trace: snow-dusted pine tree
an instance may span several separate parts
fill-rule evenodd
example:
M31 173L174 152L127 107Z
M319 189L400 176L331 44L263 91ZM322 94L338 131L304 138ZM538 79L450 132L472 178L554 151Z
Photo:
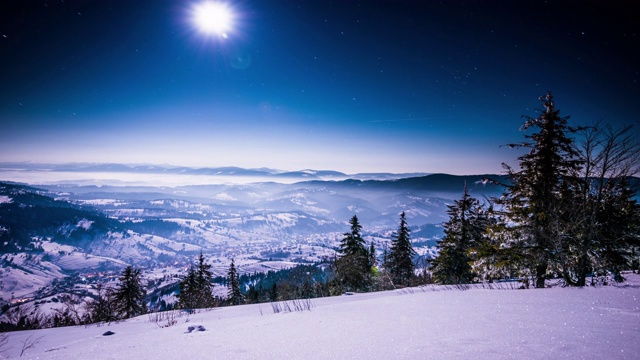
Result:
M113 296L116 312L120 318L128 318L146 313L146 305L144 299L146 294L141 282L141 269L135 269L131 266L127 266L123 271L119 279L119 284Z
M195 309L199 307L197 303L197 299L198 287L196 269L191 265L188 272L185 277L179 284L178 304L177 305L179 308L186 309L186 311L191 312Z
M365 246L365 242L361 235L362 228L356 215L354 215L349 222L351 226L351 231L344 234L345 237L341 240L340 247L338 251L340 255L335 262L335 270L336 280L341 291L365 291L369 288L371 277L371 268L369 265L370 260Z
M569 135L573 130L567 124L568 117L561 117L555 107L552 95L548 93L540 99L545 107L537 118L527 117L523 129L538 129L536 133L526 136L527 142L510 146L528 148L529 152L519 157L519 168L513 168L503 163L510 180L506 194L496 203L503 206L509 226L505 227L507 231L502 248L506 248L517 254L523 259L528 272L533 275L536 287L541 288L545 286L545 280L549 271L558 269L559 263L558 255L562 250L571 225L568 220L573 199L570 191L575 185L575 177L571 176L579 170L581 162L573 141Z
M385 269L390 275L393 281L396 285L401 284L407 286L411 284L411 280L415 277L415 266L413 260L416 253L412 246L410 239L410 231L407 225L405 212L402 212L400 216L400 224L397 232L394 236L389 252L386 258Z
M206 263L203 254L201 250L198 260L198 263L196 269L197 274L196 279L198 287L197 300L199 307L209 307L213 306L215 302L212 293L213 289L212 284L212 278L211 265Z
M191 266L185 278L180 283L180 290L178 306L184 309L192 310L198 308L202 308L213 307L215 304L215 300L212 294L212 278L211 265L206 263L201 251L198 260L197 267Z
M460 284L473 282L475 276L472 267L471 249L478 246L483 240L484 234L488 225L488 217L480 201L470 196L465 183L462 199L454 201L454 204L448 206L449 220L443 224L445 236L437 245L439 255L431 261L431 268L433 279L436 283L447 284Z
M228 273L228 295L227 300L229 304L234 305L239 305L244 303L245 301L244 295L241 293L239 278L234 262L232 258Z

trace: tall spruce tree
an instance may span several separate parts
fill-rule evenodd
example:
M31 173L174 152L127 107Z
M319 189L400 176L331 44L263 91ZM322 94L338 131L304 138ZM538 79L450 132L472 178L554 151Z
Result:
M233 305L237 305L244 304L245 300L244 296L241 291L240 287L240 283L238 274L234 264L234 260L232 258L228 273L228 296L227 300L229 304Z
M197 302L200 307L211 307L214 303L214 299L212 293L213 289L212 284L212 279L213 275L211 271L211 265L206 263L203 255L201 250L198 260L198 263L196 269L197 274L196 281L198 289Z
M412 280L415 276L415 266L413 260L416 253L412 246L410 239L410 231L407 225L405 212L402 212L400 216L400 224L397 232L394 236L389 253L388 252L385 267L395 284L410 285Z
M197 274L195 269L193 265L189 268L187 275L179 284L178 305L179 308L185 309L189 312L193 312L194 309L199 308L197 299L198 289Z
M141 282L141 269L135 269L131 266L127 266L123 271L119 279L119 284L113 295L114 306L116 312L120 318L128 318L146 313L145 292Z
M562 261L558 256L565 245L566 234L571 230L568 217L573 197L570 193L576 179L572 176L580 167L580 161L573 141L569 136L572 130L567 123L568 117L561 117L555 107L552 95L549 93L541 98L544 108L537 118L527 117L523 129L538 129L536 133L525 136L529 140L524 143L510 146L529 148L529 152L519 157L519 170L503 164L507 171L511 183L504 197L497 202L505 211L508 232L502 247L519 254L527 268L525 272L533 275L536 287L541 288L545 286L545 280L549 271L556 271Z
M361 235L362 226L360 224L356 215L349 220L351 231L344 234L344 238L341 241L340 246L338 251L339 255L335 262L336 279L344 291L366 291L370 285L371 275L371 266L368 265L370 261L364 240Z
M489 223L487 214L479 200L471 197L465 184L462 199L454 201L454 204L448 206L449 220L443 224L445 236L437 243L438 256L430 262L433 280L438 283L445 284L463 284L472 282L476 276L471 265L473 260L471 256L471 250L481 244L487 227Z
M215 300L212 293L212 278L211 265L206 263L201 251L198 260L197 267L191 266L186 276L180 283L180 293L178 296L178 306L185 309L192 310L198 308L205 308L215 306Z
M340 248L339 252L344 255L355 254L359 255L365 253L365 241L361 235L362 227L359 222L356 214L349 220L350 228L350 232L344 233L344 237L340 244Z

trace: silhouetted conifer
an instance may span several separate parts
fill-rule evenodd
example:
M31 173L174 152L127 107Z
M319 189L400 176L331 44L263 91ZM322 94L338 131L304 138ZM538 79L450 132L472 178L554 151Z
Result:
M558 269L558 250L562 248L565 241L565 236L570 227L568 216L573 200L569 190L575 185L575 178L571 176L580 168L580 161L573 141L568 134L573 131L567 124L568 117L561 117L555 107L552 95L549 93L541 98L544 108L538 118L527 117L523 129L538 129L536 133L525 136L529 141L513 146L528 148L529 152L519 157L519 170L503 164L509 174L510 183L504 197L496 203L504 206L506 221L509 225L505 228L508 232L502 247L519 254L525 275L529 274L533 275L536 287L544 287L548 271Z
M395 284L410 285L411 281L415 276L415 266L413 260L416 253L412 246L410 239L410 231L407 226L405 214L403 211L400 216L400 224L397 232L394 236L389 252L387 255L387 261L385 264L385 268L389 273L392 279Z
M443 224L445 234L444 238L437 242L438 256L431 261L432 278L434 282L444 284L460 284L472 282L475 276L471 266L472 262L470 251L473 247L477 247L483 240L483 236L488 225L488 218L479 200L471 197L465 184L462 198L448 207L449 220Z

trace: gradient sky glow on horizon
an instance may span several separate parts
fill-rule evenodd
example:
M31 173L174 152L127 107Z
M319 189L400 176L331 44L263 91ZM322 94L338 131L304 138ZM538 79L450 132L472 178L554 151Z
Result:
M137 1L13 0L0 2L0 162L66 163L71 162L106 162L168 164L199 167L232 166L294 170L309 168L351 172L437 172L464 174L501 172L501 162L514 163L516 152L499 145L523 141L522 115L536 116L540 96L551 90L562 115L571 115L572 122L585 124L603 119L617 126L637 124L640 111L640 15L632 9L633 1L390 1L232 0L224 2L235 11L234 26L225 38L200 32L194 27L192 10L198 1L141 0Z

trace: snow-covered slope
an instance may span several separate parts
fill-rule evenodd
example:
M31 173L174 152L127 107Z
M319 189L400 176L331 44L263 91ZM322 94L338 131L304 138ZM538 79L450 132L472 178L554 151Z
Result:
M595 288L560 288L521 290L499 290L475 289L464 291L433 287L409 289L311 300L313 307L308 311L274 313L270 304L253 305L219 308L176 318L177 324L165 328L166 319L156 323L148 314L116 324L97 326L63 328L10 333L3 357L18 358L24 345L39 341L24 351L22 359L311 359L637 359L640 334L640 276L628 273L628 282L621 285ZM114 332L109 336L102 335L108 331Z

